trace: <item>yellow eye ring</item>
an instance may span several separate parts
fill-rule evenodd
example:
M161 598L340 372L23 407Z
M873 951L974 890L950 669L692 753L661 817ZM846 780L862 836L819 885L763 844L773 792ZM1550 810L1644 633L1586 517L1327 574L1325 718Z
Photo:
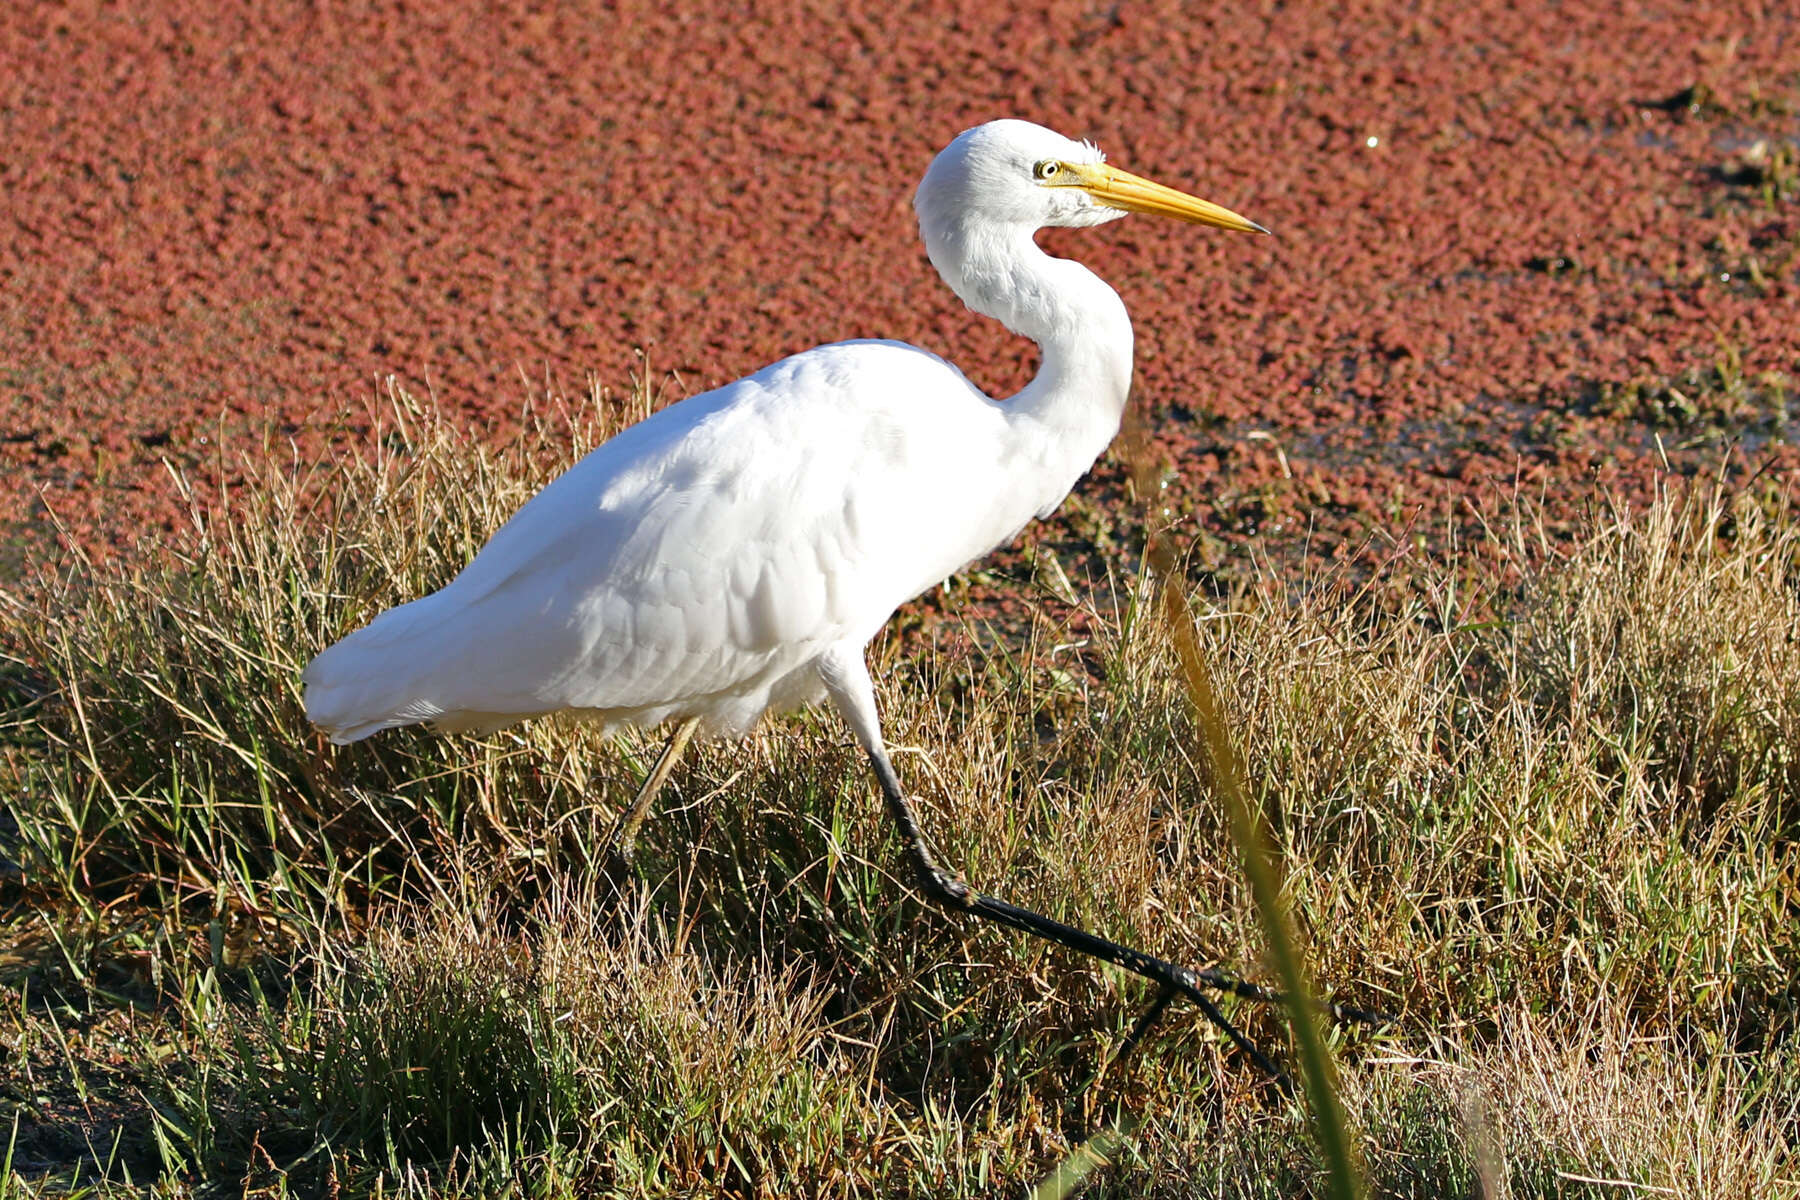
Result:
M1054 160L1045 160L1036 164L1033 169L1034 177L1041 181L1047 181L1052 179L1062 170L1062 164Z

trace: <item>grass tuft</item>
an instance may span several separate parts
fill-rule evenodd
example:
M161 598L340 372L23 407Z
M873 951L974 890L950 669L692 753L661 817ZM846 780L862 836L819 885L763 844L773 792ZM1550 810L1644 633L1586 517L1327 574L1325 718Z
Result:
M1299 1106L1274 1099L1195 1014L1175 1011L1133 1055L1111 1060L1148 996L1137 979L921 905L849 737L821 713L694 753L640 842L640 879L608 891L599 841L657 744L547 721L482 738L398 732L335 751L304 726L296 676L310 654L377 610L443 583L532 489L649 402L639 393L540 402L496 451L396 390L356 458L307 469L270 443L251 448L237 488L202 498L178 538L132 565L58 567L0 597L0 817L0 1117L12 1128L4 1194L112 1193L127 1186L279 1194L984 1195L1030 1185L1082 1144L1089 1195L1266 1197L1324 1192L1327 1173ZM1321 991L1402 1017L1392 1036L1327 1028L1345 1126L1374 1195L1792 1195L1800 1128L1797 728L1800 520L1765 480L1745 492L1674 483L1646 510L1601 506L1573 540L1543 537L1525 509L1461 555L1396 557L1301 579L1260 573L1192 625L1251 801L1283 870L1279 892ZM949 622L878 642L873 654L890 742L940 856L988 891L1170 958L1275 979L1176 659L1142 578L1116 582L1117 609L1078 601L1049 549L1036 547L1037 600L1006 636ZM1264 1046L1284 1044L1280 1015L1237 1004L1229 1011Z

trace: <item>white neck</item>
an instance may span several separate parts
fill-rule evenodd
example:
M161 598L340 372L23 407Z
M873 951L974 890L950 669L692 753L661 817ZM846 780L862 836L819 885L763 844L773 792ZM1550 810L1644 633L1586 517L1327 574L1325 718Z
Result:
M1038 343L1043 358L1034 380L1002 405L1020 441L1019 450L1041 460L1048 506L1055 506L1117 434L1132 377L1133 332L1123 302L1105 282L1079 263L1050 256L1037 246L1027 226L953 221L923 231L932 264L966 305Z

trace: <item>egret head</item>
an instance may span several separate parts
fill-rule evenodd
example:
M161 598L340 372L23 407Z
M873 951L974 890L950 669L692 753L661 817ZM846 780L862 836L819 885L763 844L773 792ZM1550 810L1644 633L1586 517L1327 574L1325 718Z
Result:
M1027 121L1004 118L964 131L934 159L915 196L915 207L926 235L972 220L997 227L1092 226L1135 212L1151 213L1232 230L1268 232L1260 226L1222 207L1109 166L1093 143L1078 142Z

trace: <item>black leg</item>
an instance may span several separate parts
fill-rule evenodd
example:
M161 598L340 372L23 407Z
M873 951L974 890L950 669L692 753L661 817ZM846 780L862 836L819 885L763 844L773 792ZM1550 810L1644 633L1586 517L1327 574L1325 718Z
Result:
M921 890L936 903L953 910L966 910L979 899L962 880L944 870L935 862L926 845L910 803L900 788L897 777L884 751L874 751L869 757L878 778L890 814L907 846Z
M1122 1043L1114 1061L1121 1059L1130 1054L1159 1018L1176 995L1176 990L1165 984L1159 990L1156 998L1151 1005L1133 1026Z
M921 889L935 902L954 912L964 912L1020 930L1128 970L1162 985L1163 992L1184 994L1242 1051L1286 1090L1292 1090L1288 1078L1229 1021L1201 989L1208 988L1263 1002L1285 1003L1282 995L1212 970L1195 970L1163 960L995 898L980 895L936 863L926 846L914 813L885 754L879 750L868 753L890 812L912 858ZM1386 1023L1382 1018L1345 1006L1327 1004L1320 1006L1334 1017L1376 1024ZM1134 1042L1159 1017L1166 998L1159 997L1133 1034Z

